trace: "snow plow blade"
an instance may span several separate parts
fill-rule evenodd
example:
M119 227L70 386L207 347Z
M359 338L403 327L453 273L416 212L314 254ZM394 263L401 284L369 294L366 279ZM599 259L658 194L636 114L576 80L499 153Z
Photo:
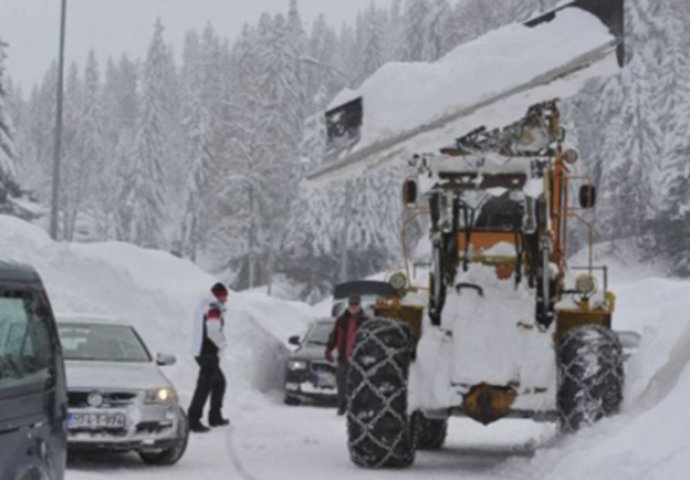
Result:
M460 46L433 64L388 63L365 82L358 91L339 93L326 115L328 138L325 165L307 175L307 181L318 182L347 179L393 165L402 166L415 153L437 149L451 138L460 136L480 126L490 129L504 126L523 116L529 106L538 102L576 95L588 79L610 76L620 71L624 61L624 0L574 0L524 23L508 25Z
M608 27L611 34L618 40L617 55L618 64L622 69L625 59L624 26L624 0L576 0L559 7L547 13L538 16L526 22L524 26L535 27L543 23L552 21L558 12L564 9L573 7L582 9L591 13L597 17L602 23Z

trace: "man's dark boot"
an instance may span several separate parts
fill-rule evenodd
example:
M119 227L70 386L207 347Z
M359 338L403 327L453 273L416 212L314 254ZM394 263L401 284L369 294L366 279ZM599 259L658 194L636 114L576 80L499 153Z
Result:
M209 425L212 427L219 427L226 426L230 425L230 421L228 419L224 419L221 415L216 415L218 416L209 417Z
M203 425L200 421L201 420L190 420L189 423L189 428L191 432L198 433L206 433L210 431L210 428L207 427Z

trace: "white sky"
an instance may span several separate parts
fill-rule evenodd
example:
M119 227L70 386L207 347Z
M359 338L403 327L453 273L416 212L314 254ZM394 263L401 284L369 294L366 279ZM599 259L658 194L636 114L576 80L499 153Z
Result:
M152 34L156 17L160 16L165 27L165 38L174 44L176 53L180 53L186 31L190 29L202 30L209 20L221 35L234 39L245 22L255 23L262 11L287 11L289 0L68 0L67 35L66 51L68 62L74 59L82 65L90 49L94 48L101 62L102 71L105 58L126 52L132 56L143 56ZM57 58L59 35L60 0L0 0L0 38L9 44L7 66L10 76L26 90L40 81L52 59ZM329 24L339 27L343 21L351 22L359 9L365 9L372 0L299 0L299 7L305 23L309 23L321 12L325 13ZM392 0L375 0L378 6L388 6Z

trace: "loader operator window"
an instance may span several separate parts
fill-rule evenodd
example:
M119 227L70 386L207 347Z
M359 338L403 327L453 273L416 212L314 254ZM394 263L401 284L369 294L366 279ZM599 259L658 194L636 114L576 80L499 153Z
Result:
M475 221L474 227L476 230L497 231L513 231L515 227L515 217L520 213L521 204L517 201L511 199L509 194L505 194L499 197L492 197L483 205Z

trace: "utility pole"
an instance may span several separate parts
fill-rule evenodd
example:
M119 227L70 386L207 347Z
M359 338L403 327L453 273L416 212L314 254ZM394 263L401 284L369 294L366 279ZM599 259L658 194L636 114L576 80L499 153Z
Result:
M64 66L65 33L67 0L62 0L59 53L57 92L55 135L53 170L52 189L52 198L50 224L50 234L53 239L57 241L58 233L58 220L60 177L60 171L62 140L62 134L63 120L62 116L63 106L63 88Z

